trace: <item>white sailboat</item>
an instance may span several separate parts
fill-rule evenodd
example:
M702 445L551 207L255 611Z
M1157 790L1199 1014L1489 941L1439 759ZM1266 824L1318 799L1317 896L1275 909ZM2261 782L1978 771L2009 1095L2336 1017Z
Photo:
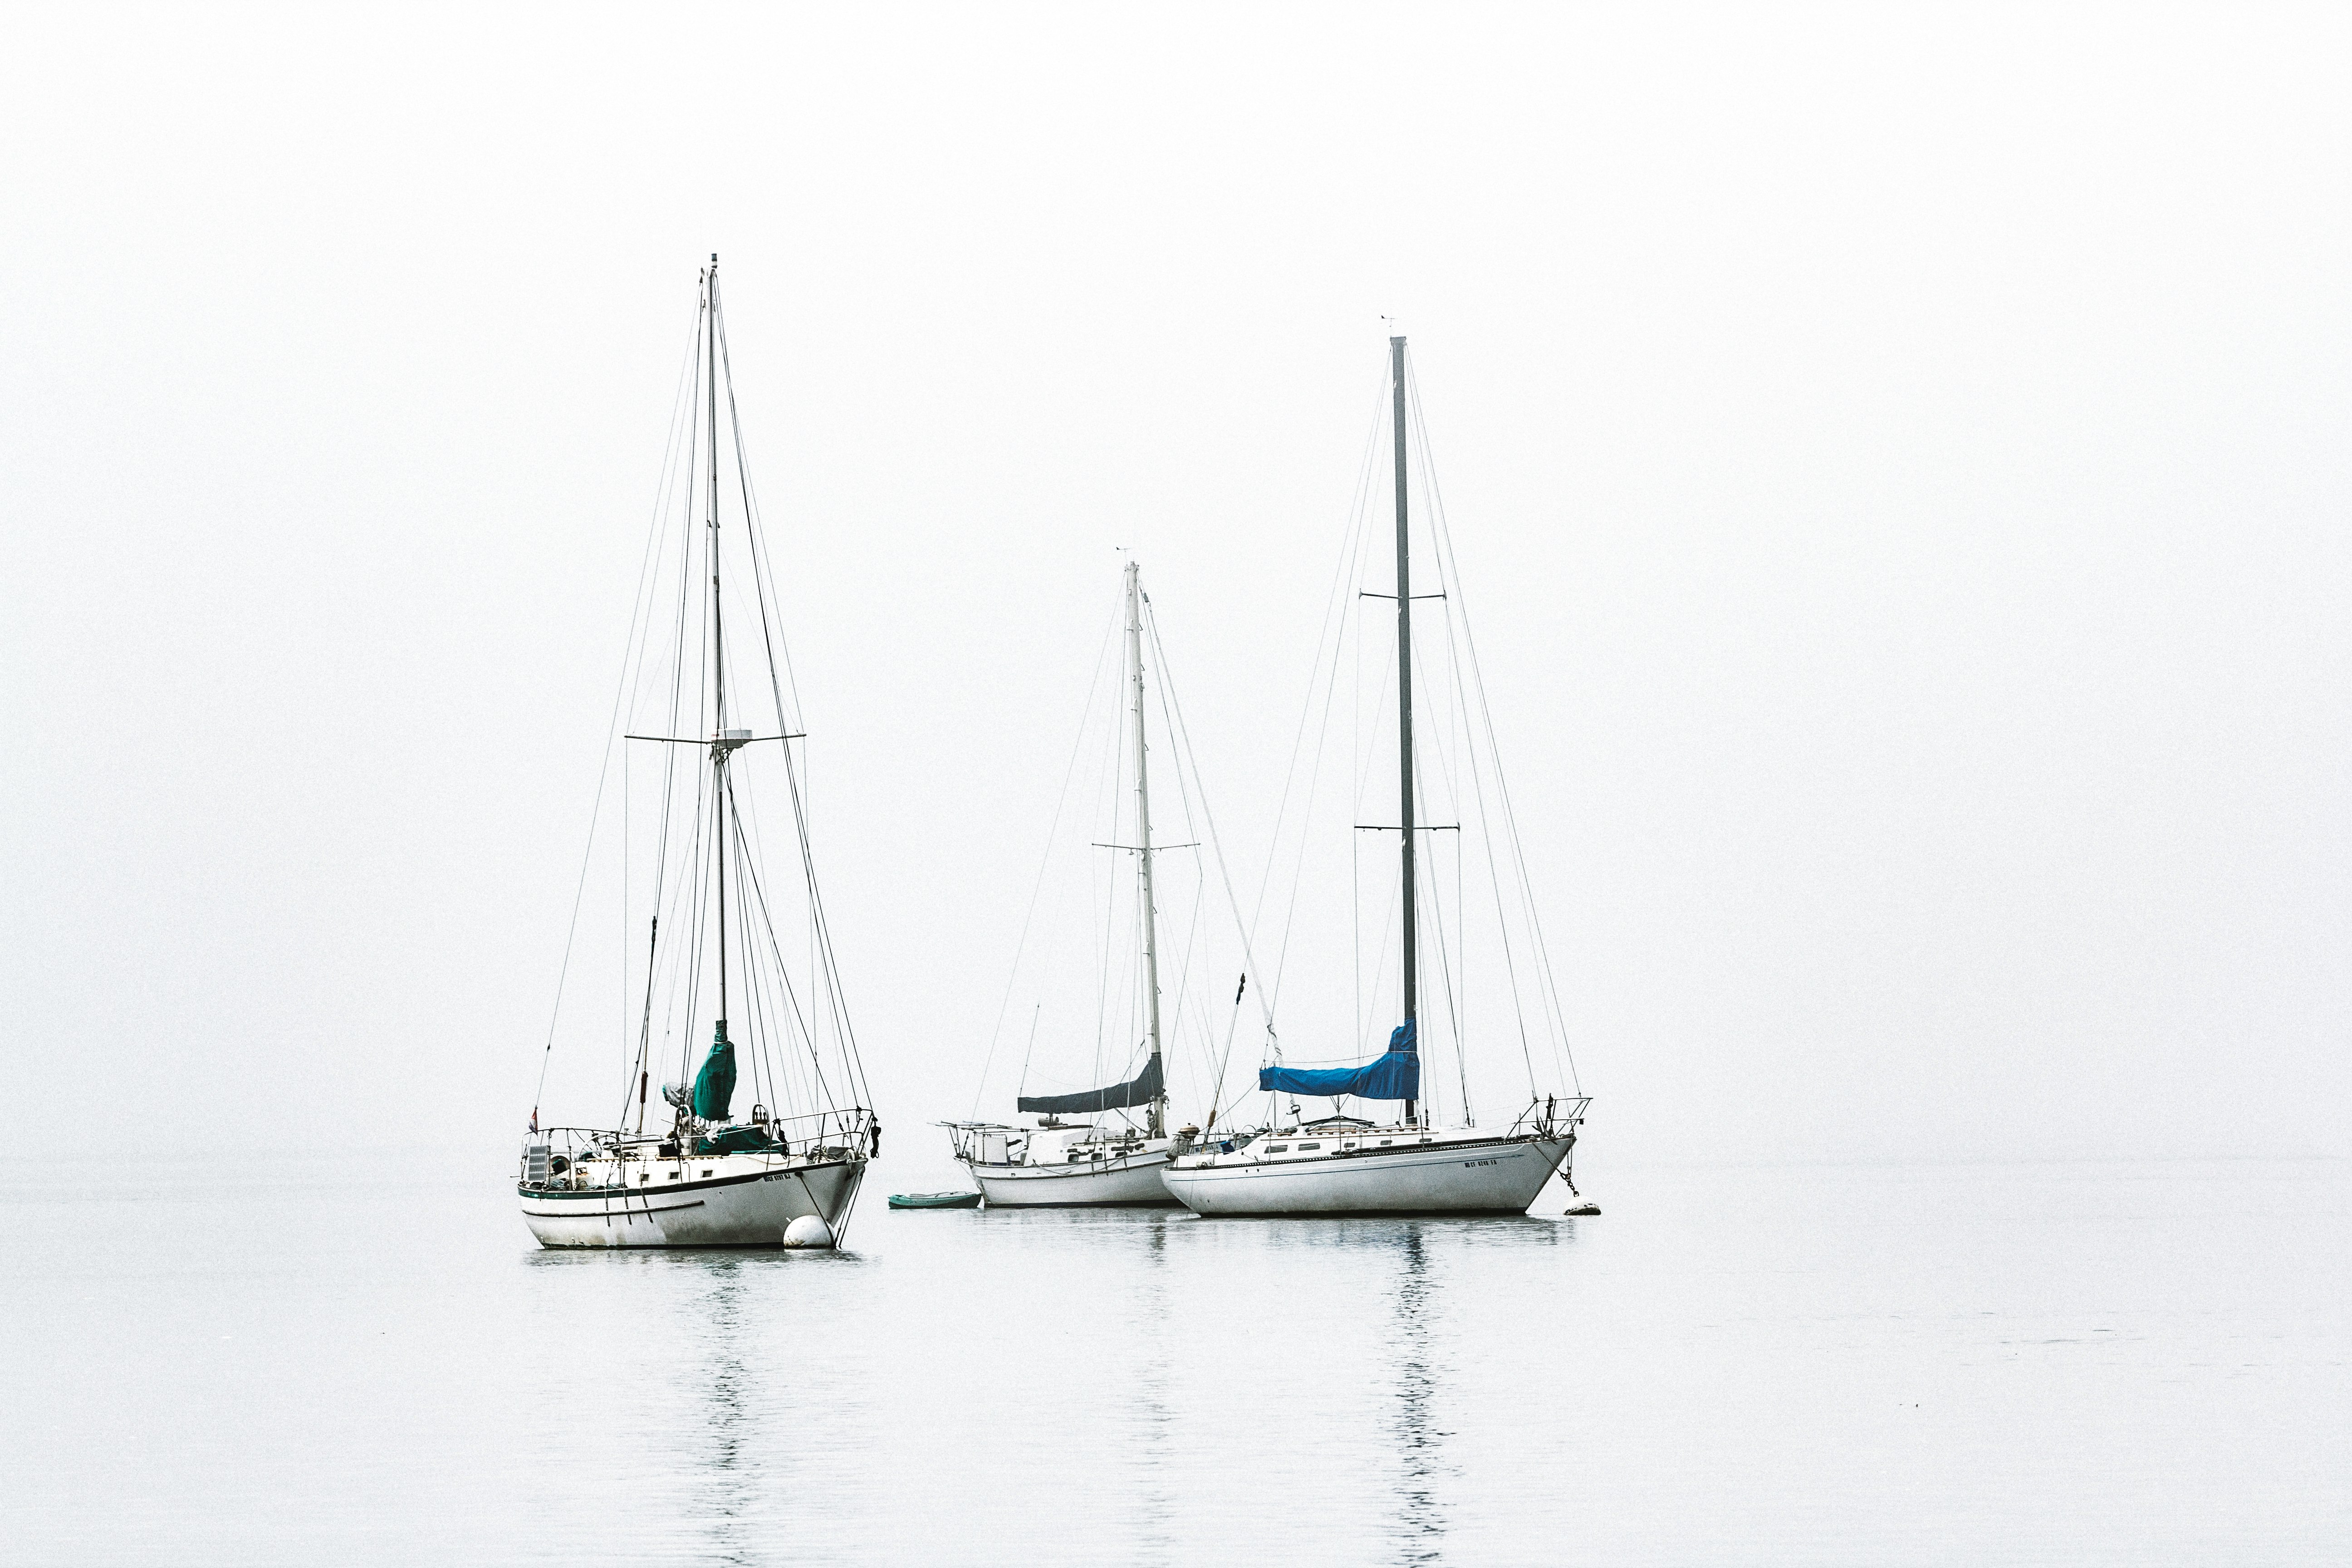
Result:
M1181 1141L1168 1134L1155 873L1147 738L1142 620L1144 603L1138 565L1131 560L1125 568L1126 661L1131 697L1131 741L1135 784L1132 846L1114 846L1135 855L1147 1054L1142 1070L1129 1081L1070 1094L1018 1097L1017 1111L1043 1118L1033 1128L997 1122L949 1122L955 1152L989 1205L998 1206L1173 1206L1160 1175ZM1063 1117L1099 1115L1136 1109L1145 1110L1144 1125L1063 1121Z
M631 927L644 918L643 972L618 977L630 1018L621 1042L620 1115L605 1125L541 1128L535 1106L517 1181L521 1217L544 1247L826 1247L837 1242L879 1137L839 989L814 871L778 633L779 611L737 424L715 258L702 276L695 348L675 437L681 451L648 552L615 727L623 750L623 802L628 799L629 742L642 746L657 805L648 843L623 832L617 881ZM761 800L782 805L800 858L798 888L774 883L762 870L758 827ZM722 512L719 412L723 396L740 500L731 529ZM675 1049L680 1080L664 1084L648 1129L648 1089L656 1063ZM740 681L728 633L757 646L756 680ZM805 945L806 967L797 978L785 961L786 941ZM765 790L746 764L761 754L776 759ZM552 1026L540 1077L543 1094L557 1037ZM710 1044L688 1079L705 1027Z
M1421 1112L1422 1069L1419 835L1442 829L1421 822L1414 745L1412 611L1405 339L1390 339L1394 485L1398 807L1402 1014L1383 1055L1361 1066L1306 1070L1272 1063L1261 1068L1259 1088L1278 1098L1302 1095L1402 1103L1393 1122L1338 1113L1311 1121L1298 1115L1294 1099L1286 1125L1276 1115L1257 1134L1213 1140L1173 1159L1162 1177L1168 1191L1190 1209L1205 1215L1523 1214L1569 1156L1588 1100L1583 1095L1531 1094L1525 1110L1499 1132L1464 1119L1460 1125L1438 1127Z

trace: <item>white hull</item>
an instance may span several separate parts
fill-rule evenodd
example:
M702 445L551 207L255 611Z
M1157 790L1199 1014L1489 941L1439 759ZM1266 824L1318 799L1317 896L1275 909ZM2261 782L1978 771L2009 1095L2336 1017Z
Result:
M1061 1165L991 1164L964 1161L990 1206L1105 1206L1168 1205L1174 1203L1161 1179L1170 1160L1164 1147L1106 1161Z
M662 1180L646 1185L555 1189L521 1188L521 1209L526 1224L543 1247L782 1247L784 1229L799 1217L815 1215L839 1237L867 1163L862 1154L819 1163L740 1155L692 1163L695 1179ZM714 1173L706 1180L698 1173L708 1166Z
M1168 1191L1187 1207L1204 1215L1331 1215L1518 1214L1526 1211L1572 1147L1572 1135L1487 1138L1467 1131L1437 1135L1427 1142L1299 1158L1249 1153L1196 1156L1171 1167L1163 1178Z

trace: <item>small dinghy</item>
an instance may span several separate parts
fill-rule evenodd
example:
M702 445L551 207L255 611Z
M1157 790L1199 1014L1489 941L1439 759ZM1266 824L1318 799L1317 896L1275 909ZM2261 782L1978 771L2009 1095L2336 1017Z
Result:
M892 1194L887 1197L888 1207L898 1209L958 1209L977 1207L982 1197L978 1191Z

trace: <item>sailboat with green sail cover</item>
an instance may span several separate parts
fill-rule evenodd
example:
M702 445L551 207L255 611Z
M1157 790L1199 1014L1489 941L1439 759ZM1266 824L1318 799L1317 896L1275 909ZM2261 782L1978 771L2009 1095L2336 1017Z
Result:
M592 1125L542 1127L535 1106L517 1181L522 1217L545 1247L824 1247L838 1241L879 1136L836 967L814 860L798 716L782 642L781 608L738 418L715 258L700 278L696 329L639 593L581 891L599 866L641 944L617 976L626 1022L610 1057L613 1119ZM592 1043L565 1034L561 979L555 1018L541 1061L541 1095L560 1043L586 1056ZM789 872L773 876L761 848L765 835L789 846ZM598 842L616 795L622 832Z

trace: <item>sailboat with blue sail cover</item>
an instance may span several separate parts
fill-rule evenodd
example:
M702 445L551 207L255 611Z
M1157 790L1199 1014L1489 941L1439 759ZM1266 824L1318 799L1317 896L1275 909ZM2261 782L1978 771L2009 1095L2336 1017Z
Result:
M1396 824L1355 824L1355 831L1394 832L1401 847L1393 891L1401 1014L1380 1056L1337 1068L1286 1065L1267 1016L1269 1059L1260 1068L1258 1087L1271 1100L1265 1122L1255 1132L1218 1136L1213 1130L1171 1162L1161 1178L1172 1196L1202 1215L1523 1214L1570 1157L1589 1099L1573 1089L1573 1065L1560 1038L1558 1059L1569 1082L1546 1092L1538 1083L1534 1051L1527 1048L1528 1094L1516 1118L1499 1129L1479 1126L1470 1112L1467 1004L1460 994L1467 965L1460 949L1444 949L1445 1020L1460 1073L1462 1101L1453 1125L1441 1125L1427 1110L1422 921L1436 892L1423 875L1423 835L1461 832L1462 825L1431 823L1421 810L1425 784L1416 759L1409 419L1405 339L1391 337L1389 384L1394 484L1394 591L1363 590L1352 599L1392 599L1395 606L1395 741L1398 779ZM1501 807L1492 814L1514 851L1502 863L1523 865L1487 728L1483 760L1471 726L1463 726L1446 768L1471 782L1465 793ZM1506 931L1502 947L1516 1002L1521 964L1549 981L1529 900L1516 954ZM1343 1108L1357 1100L1398 1108L1394 1115L1357 1116ZM1330 1114L1309 1118L1298 1108L1301 1099L1329 1098ZM1456 695L1475 684L1482 715L1486 704L1473 658ZM1538 1011L1557 1025L1557 996L1547 993ZM1515 1019L1524 1047L1529 1030L1522 1007Z
M829 1247L838 1242L879 1135L840 983L814 863L797 709L782 647L782 611L742 446L714 256L700 279L695 341L688 360L607 754L620 757L620 775L598 786L598 825L617 795L623 829L604 865L635 950L616 980L624 1023L613 1064L617 1115L600 1125L542 1127L535 1106L517 1181L522 1218L545 1247ZM775 877L761 855L761 813L770 837L786 840L797 863ZM540 1073L543 1095L559 1037L552 1025ZM677 1077L649 1095L656 1072L674 1061ZM595 825L580 890L599 861ZM737 480L722 506L722 452Z

